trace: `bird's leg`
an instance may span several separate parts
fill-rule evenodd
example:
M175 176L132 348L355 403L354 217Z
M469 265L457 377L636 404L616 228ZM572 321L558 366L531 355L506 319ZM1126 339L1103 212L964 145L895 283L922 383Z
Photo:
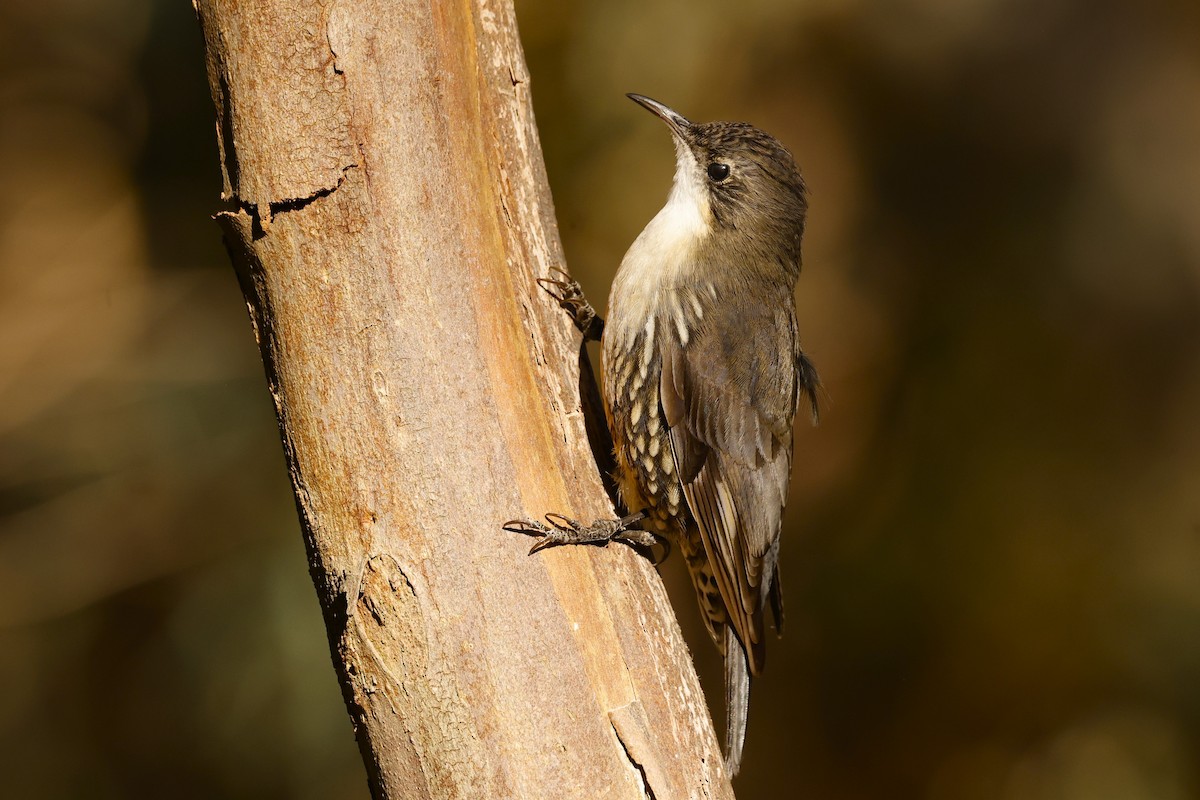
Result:
M663 556L652 561L656 566L669 555L670 547L666 539L644 530L629 527L647 517L643 510L617 520L598 520L586 526L573 519L557 513L547 513L545 518L549 525L536 520L517 519L506 522L502 527L506 530L539 538L529 551L530 555L546 548L563 545L589 544L603 546L613 541L619 541L634 547L652 551L656 545L663 545L665 549Z
M558 301L559 305L570 313L575 324L583 334L585 341L590 340L600 341L603 331L604 323L585 296L579 283L562 269L552 268L552 272L556 273L562 278L538 278L537 282L548 293Z

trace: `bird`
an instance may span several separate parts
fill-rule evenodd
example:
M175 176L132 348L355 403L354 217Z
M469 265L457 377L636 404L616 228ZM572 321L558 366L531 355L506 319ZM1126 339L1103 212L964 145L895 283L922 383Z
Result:
M739 772L747 729L750 683L765 668L765 614L770 607L776 632L783 633L783 606L779 575L780 534L793 460L793 423L803 400L817 421L819 378L812 362L801 348L795 301L808 203L806 185L791 153L775 137L745 122L694 123L660 102L638 93L627 97L658 117L669 129L675 148L675 178L664 206L645 227L624 256L611 286L607 319L600 319L576 282L564 272L540 281L571 313L586 337L601 339L605 414L614 445L616 483L628 516L584 525L562 514L545 514L546 522L512 519L505 528L538 537L530 554L556 545L621 541L638 548L652 548L660 538L679 547L686 562L708 633L724 659L726 725L723 755L731 777Z

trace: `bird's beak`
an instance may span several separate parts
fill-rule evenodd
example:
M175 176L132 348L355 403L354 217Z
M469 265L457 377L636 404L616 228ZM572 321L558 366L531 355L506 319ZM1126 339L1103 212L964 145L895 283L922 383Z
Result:
M629 92L628 97L657 116L666 123L674 135L685 141L692 126L691 122L681 115L663 104L646 96Z

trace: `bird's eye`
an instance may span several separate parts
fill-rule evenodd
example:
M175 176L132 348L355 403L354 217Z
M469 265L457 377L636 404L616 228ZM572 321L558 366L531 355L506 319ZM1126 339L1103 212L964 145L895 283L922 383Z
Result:
M708 164L707 171L709 178L715 182L719 182L724 180L730 175L730 169L729 165L718 162Z

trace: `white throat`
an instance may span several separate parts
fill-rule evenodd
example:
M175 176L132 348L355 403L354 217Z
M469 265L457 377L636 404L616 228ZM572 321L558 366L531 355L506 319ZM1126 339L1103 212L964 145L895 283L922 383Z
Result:
M665 205L643 232L643 236L658 222L670 228L673 233L681 238L690 237L697 240L708 235L711 218L710 202L707 186L702 173L690 148L677 139L675 143L677 162L672 188Z
M665 205L639 235L624 257L613 284L609 304L609 316L605 326L621 341L645 327L656 310L666 303L668 308L678 304L675 288L689 282L693 253L702 240L710 234L712 218L707 187L691 150L681 142L676 141L677 167L672 188Z

